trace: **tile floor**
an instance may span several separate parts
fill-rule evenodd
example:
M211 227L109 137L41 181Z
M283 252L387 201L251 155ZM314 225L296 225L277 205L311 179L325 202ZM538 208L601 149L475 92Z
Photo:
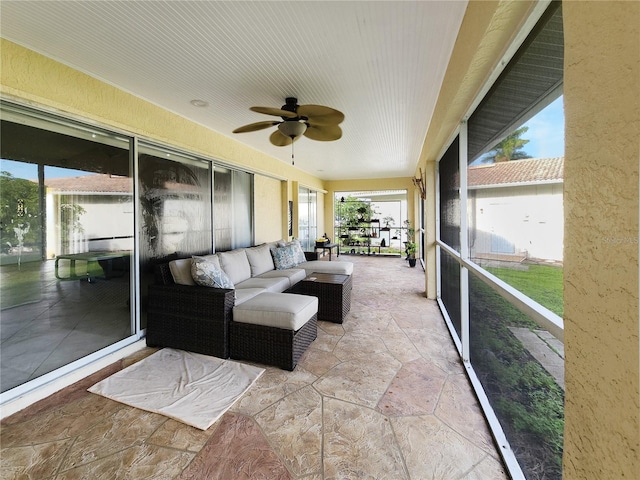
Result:
M25 287L25 282L15 282L24 289L30 290L30 297L22 304L2 310L0 321L0 391L6 391L101 349L131 335L131 316L128 302L130 291L128 276L100 279L96 278L90 283L84 280L57 280L54 274L54 260L22 264L23 275L32 274L34 280ZM8 297L2 299L3 307L11 302L9 297L17 293L10 290L15 278L10 275L20 275L13 266L3 266L0 270L0 282L3 286L1 294Z
M424 298L424 275L420 267L411 270L401 258L359 257L340 257L355 263L352 309L342 325L319 321L319 334L293 373L269 367L252 389L207 431L201 431L156 414L149 413L85 392L90 385L154 351L148 348L2 421L0 433L1 451L0 478L5 479L286 479L416 479L471 480L508 478L435 301Z

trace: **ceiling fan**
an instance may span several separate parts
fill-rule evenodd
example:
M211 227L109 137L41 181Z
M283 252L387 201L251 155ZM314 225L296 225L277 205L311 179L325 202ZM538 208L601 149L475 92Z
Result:
M270 142L276 146L286 146L292 144L302 135L313 140L322 141L332 141L341 138L342 131L339 125L344 119L344 113L329 107L318 105L298 105L296 97L288 97L285 104L281 108L263 107L255 106L250 108L251 111L281 117L282 121L271 120L253 123L235 129L232 133L242 133L255 131L277 126L277 130L270 135Z

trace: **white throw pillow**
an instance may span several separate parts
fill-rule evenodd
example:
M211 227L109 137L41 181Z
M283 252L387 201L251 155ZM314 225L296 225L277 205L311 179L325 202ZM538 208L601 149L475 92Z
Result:
M196 284L203 286L230 289L234 289L234 285L224 271L214 262L202 257L195 256L192 258L191 273L192 277Z
M244 248L233 250L226 252L220 252L217 254L220 261L220 265L233 283L238 284L243 281L251 278L251 268Z
M251 275L254 277L269 271L275 270L274 264L272 256L270 252L269 245L265 244L260 246L245 249L246 254L251 268Z

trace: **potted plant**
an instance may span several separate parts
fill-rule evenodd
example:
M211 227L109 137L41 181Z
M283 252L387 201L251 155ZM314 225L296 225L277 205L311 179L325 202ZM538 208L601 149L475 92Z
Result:
M406 240L404 241L405 245L410 242L414 242L415 229L412 227L410 219L403 222L403 227L396 230L396 235L401 239L404 231L406 236Z
M412 268L416 266L416 262L417 260L415 256L417 249L417 245L413 242L407 242L406 245L407 258L409 263L409 266L412 267Z
M406 232L407 238L407 242L412 242L414 241L415 229L413 228L410 220L405 220L403 223Z
M361 206L357 208L357 222L360 223L365 223L367 220L367 210L368 210L366 206Z
M387 217L383 217L382 222L386 225L379 230L383 231L390 231L390 224L391 224L395 222L395 220L394 218L390 216L385 216Z
M398 236L402 237L402 230L404 229L406 236L406 241L404 241L405 247L406 258L409 262L411 267L415 267L416 261L415 255L417 248L417 244L414 242L415 230L412 226L410 219L403 222L403 229L399 229L397 232Z

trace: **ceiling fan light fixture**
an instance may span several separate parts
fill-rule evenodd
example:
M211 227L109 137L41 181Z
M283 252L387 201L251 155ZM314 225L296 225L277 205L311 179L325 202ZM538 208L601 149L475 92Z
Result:
M299 121L284 121L278 125L279 131L284 135L293 139L304 134L307 128L306 124Z

